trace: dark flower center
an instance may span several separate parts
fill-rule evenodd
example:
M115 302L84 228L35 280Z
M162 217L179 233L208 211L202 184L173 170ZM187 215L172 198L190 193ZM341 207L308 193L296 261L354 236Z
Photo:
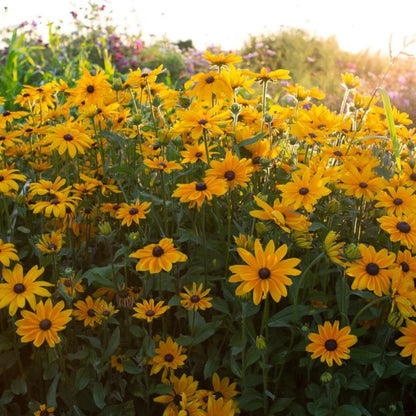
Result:
M404 262L403 261L400 265L403 272L409 272L410 268L408 264L409 263Z
M263 280L269 278L271 273L270 274L270 270L267 268L261 268L258 272L259 277Z
M174 360L174 356L171 354L169 353L164 356L164 360L167 362L172 362Z
M94 91L94 86L92 85L87 86L87 89L86 89L88 93L93 93Z
M310 134L309 132L309 136L312 138L316 138L317 137L316 134L311 132Z
M7 138L5 136L0 136L0 141L3 141Z
M366 271L369 275L374 276L378 274L380 269L378 265L374 263L368 263L366 267Z
M207 187L205 183L203 182L198 182L197 184L196 182L195 189L198 191L203 191L207 189Z
M147 310L145 314L146 316L151 317L155 315L155 312L152 310Z
M400 198L395 198L393 201L394 204L397 205L401 205L403 202L404 201Z
M416 173L414 172L410 175L410 179L414 181L416 181Z
M157 245L158 246L155 246L152 250L152 255L155 257L161 257L164 253L164 252L163 248Z
M206 404L208 401L209 397L210 396L206 395L205 396L204 395L202 399Z
M50 416L50 413L46 410L42 410L39 415L42 416Z
M63 138L65 138L63 139L67 141L71 141L73 140L73 136L70 134L65 134Z
M119 297L122 298L127 298L129 295L129 291L126 289L122 289L124 290L120 290L119 293Z
M197 152L196 154L195 152L195 157L199 158L204 155L203 154L202 152L201 152Z
M410 225L406 222L405 221L401 221L397 223L396 227L400 232L404 233L408 233L412 230L411 229Z
M364 188L363 189L368 187L368 184L364 182L360 182L359 185L360 188Z
M65 279L63 283L64 285L64 286L68 287L72 287L72 283L70 279Z
M198 124L203 125L205 125L209 122L205 119L200 119L202 120L199 120Z
M61 202L57 199L55 199L51 201L51 204L53 205L57 205Z
M229 171L225 172L224 176L227 181L231 181L235 179L235 173L232 171Z
M45 331L50 329L52 325L52 322L48 319L42 319L39 324L39 328Z
M333 152L334 155L339 157L343 156L343 153L341 151L337 150Z
M193 303L198 303L200 301L200 297L198 295L194 295L190 297L190 301Z
M96 315L96 311L95 313L94 309L90 309L87 311L87 315L90 317L94 317Z
M168 166L163 162L161 162L157 165L160 166L164 169Z
M0 175L0 182L4 180L4 176L2 175Z
M3 114L3 116L8 116L12 113L9 111L4 111Z
M224 397L222 393L217 391L213 393L213 395L216 401L217 400L221 398Z
M14 285L14 292L18 294L22 293L26 290L24 285L20 283L18 283Z
M116 204L111 208L115 211L116 211L120 209L120 205Z
M298 192L300 193L298 194L305 195L309 193L309 189L305 187L301 187L303 188L300 188Z
M181 405L180 404L181 399L182 401L182 396L178 394L176 394L174 398L173 403L177 406Z
M214 78L213 76L210 76L205 79L206 83L211 84L209 83L213 83L215 79Z
M259 164L260 164L260 160L261 160L260 156L255 156L257 157L252 158L252 162L254 165Z
M139 212L137 208L134 207L130 209L129 212L130 215L135 215Z
M110 316L110 312L107 310L106 310L102 312L103 316L108 317Z
M327 351L332 351L336 350L337 346L337 344L336 340L332 339L328 339L324 344Z
M50 250L56 250L57 248L57 246L53 243L52 243L48 245L47 249Z
M117 359L117 363L121 364L122 362L122 360L119 356Z

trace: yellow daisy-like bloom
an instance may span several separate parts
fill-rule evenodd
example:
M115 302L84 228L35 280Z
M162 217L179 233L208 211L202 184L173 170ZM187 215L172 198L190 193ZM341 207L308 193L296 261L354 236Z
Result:
M163 369L166 374L168 369L173 370L183 366L185 361L188 357L184 354L182 354L182 346L173 341L171 337L168 337L166 341L161 340L155 350L156 355L148 362L152 366L150 374L152 375L159 373Z
M238 247L243 248L251 252L254 248L254 236L252 235L245 235L240 233L238 236L233 236L234 241L237 246Z
M206 412L206 416L235 416L235 409L234 402L231 400L225 401L222 397L217 399L211 395L208 399L208 402Z
M98 107L102 107L109 103L113 100L114 94L111 85L107 80L107 75L102 71L97 68L94 76L90 74L87 68L83 68L83 74L80 80L77 81L77 86L69 90L70 94L69 100L71 105L78 106L82 104L85 105L95 105Z
M211 104L214 95L218 99L232 99L233 95L233 90L229 84L219 72L215 71L211 71L207 73L199 73L192 76L190 80L184 84L185 89L192 87L188 94L193 97L197 97L200 102L206 101Z
M52 286L52 284L44 281L36 281L37 278L43 274L44 268L38 268L38 266L34 266L24 275L22 265L16 264L13 270L5 269L2 270L2 276L5 282L6 283L0 283L0 309L9 306L9 315L14 316L19 308L23 308L27 301L32 309L34 310L36 305L36 295L44 297L48 297L51 296L50 292L43 287L48 286Z
M373 246L368 247L363 244L359 244L359 250L361 257L353 262L345 272L350 276L354 277L351 287L354 290L369 290L373 292L378 296L387 295L390 289L390 279L392 275L391 267L395 261L395 253L389 253L387 249L383 249L377 252Z
M307 100L310 98L315 98L320 100L324 98L325 98L325 94L320 91L317 87L315 87L311 89L307 89L297 83L294 85L291 84L286 87L282 88L285 90L291 95L296 98L297 102L302 102Z
M208 61L213 65L220 67L235 63L241 62L243 57L235 55L235 53L230 53L225 55L224 53L220 53L217 55L212 54L212 53L207 50L206 50L202 57Z
M344 242L336 243L336 239L338 238L339 234L331 230L326 236L324 242L324 247L327 255L331 261L342 266L345 266L345 261L342 260L341 249L345 244Z
M228 188L225 179L219 179L215 177L210 177L206 176L201 182L194 182L187 184L179 184L171 196L180 198L180 201L185 203L188 202L190 209L197 205L198 211L206 199L211 201L214 195L220 196L226 193Z
M292 181L282 185L278 185L277 187L282 193L282 203L290 206L295 210L301 207L305 207L306 211L311 212L314 210L314 206L320 198L329 194L332 191L324 186L329 180L329 178L322 178L323 170L321 169L314 174L313 175L310 169L303 169L302 172L294 172L292 175Z
M72 309L63 310L65 306L64 301L60 301L54 306L49 298L44 304L42 301L37 304L33 312L25 310L21 312L23 319L16 321L17 329L16 331L18 335L22 336L21 341L24 342L29 342L33 341L34 346L39 347L46 341L51 349L52 348L61 341L58 335L59 332L65 329L66 325L71 319Z
M390 239L393 243L398 241L402 244L410 248L416 247L416 218L409 216L402 216L398 217L391 215L393 216L384 216L376 220L381 223L381 228L390 234Z
M68 295L72 297L76 295L78 293L83 293L86 289L83 287L81 279L76 281L75 274L71 275L73 276L60 278L57 285L61 285L63 289Z
M137 302L135 307L133 308L137 313L133 314L134 317L138 319L144 319L149 323L153 321L153 319L159 318L163 314L171 307L168 305L164 305L164 301L159 301L156 305L153 298L148 301L143 299L142 303Z
M391 288L392 303L391 312L392 312L397 308L401 316L407 319L416 316L416 312L415 308L416 304L416 290L414 280L412 277L408 276L403 278L400 273L395 273L392 279Z
M47 408L46 404L42 404L39 408L34 414L34 416L55 416L55 412L54 414L55 408L53 407L49 407Z
M186 150L180 152L183 158L181 162L182 164L187 163L195 163L199 161L203 161L204 163L208 163L206 151L204 143L196 143L192 144L185 144L184 146ZM215 148L217 144L215 144L208 146L209 158L216 152L212 152L211 149Z
M42 234L40 241L36 245L40 250L43 254L48 254L59 253L62 247L63 237L63 235L59 232L57 232L53 231L52 233L48 234Z
M113 355L112 354L110 363L112 368L117 369L115 370L121 373L123 373L124 372L123 361L124 360L126 359L125 355Z
M12 191L18 191L19 187L16 181L22 181L26 180L26 176L22 174L19 174L17 169L0 169L0 194L8 194Z
M150 159L148 158L143 160L144 165L145 165L153 169L159 170L164 172L168 174L172 173L173 170L183 170L182 166L178 163L171 161L169 161L164 158L160 156L158 158Z
M162 269L165 271L170 271L174 263L187 261L187 256L183 253L177 250L172 243L173 239L169 238L163 238L156 244L150 244L129 255L129 257L140 259L136 265L136 271L148 271L152 274L159 273Z
M29 114L31 114L25 111L11 111L7 110L1 113L0 114L0 128L2 129L6 127L7 123L7 122L12 123L14 119L15 120L22 118Z
M56 218L63 218L69 213L75 212L75 208L80 198L75 196L70 196L65 192L58 192L53 195L53 199L46 201L39 201L29 207L35 214L40 213L47 217L52 216Z
M407 318L406 322L406 326L399 329L403 336L394 341L399 346L404 348L399 354L404 357L412 356L411 361L412 365L416 365L416 322Z
M247 75L253 78L261 83L266 83L270 81L276 81L281 80L290 79L289 72L288 70L280 69L270 71L263 67L260 71L259 73L256 73L248 70L244 71Z
M302 232L307 232L311 224L305 216L293 210L293 208L286 205L282 204L279 198L274 199L273 206L271 206L258 197L254 196L255 203L263 210L254 210L250 211L250 215L256 218L273 221L286 232L288 233L292 230L296 230Z
M213 396L217 401L220 397L224 399L224 401L229 401L239 393L236 389L237 384L236 382L230 383L229 377L225 377L221 379L217 373L214 373L212 377Z
M200 309L204 310L213 306L210 302L212 298L207 296L211 289L207 289L203 291L203 286L201 283L197 289L195 281L193 283L191 291L188 287L184 287L185 293L181 293L180 295L182 299L180 302L182 306L188 310L192 310L196 311Z
M320 358L321 362L327 361L326 362L328 366L332 367L334 360L337 365L341 366L342 362L341 359L349 359L349 348L353 345L357 343L357 337L350 334L351 330L349 326L339 329L339 321L335 321L333 325L327 321L322 325L318 325L318 333L310 333L308 337L311 343L306 346L306 351L312 353L312 359Z
M120 208L116 211L115 216L118 219L122 219L121 225L131 226L132 222L139 224L140 219L145 219L150 210L149 208L152 202L144 202L142 204L138 198L134 204L128 204L124 203L120 204Z
M16 248L15 248L14 244L10 243L4 243L2 239L0 239L0 262L3 266L8 267L10 266L10 261L19 261L19 257L18 257Z
M395 215L399 217L404 214L408 215L416 211L416 196L413 188L408 188L400 186L396 189L392 187L387 187L385 191L377 193L374 200L378 201L375 205L376 207L380 207L386 210L387 215Z
M348 73L348 72L341 75L343 82L342 84L346 89L351 90L349 89L354 89L360 86L360 78L354 74L352 73Z
M34 182L29 185L29 190L28 194L30 198L32 198L37 195L42 196L46 195L51 196L55 195L58 192L62 192L66 193L72 188L69 186L63 189L62 188L67 181L59 176L58 175L53 182L49 180L40 179L38 182Z
M416 278L416 257L412 256L412 253L408 250L403 251L399 250L397 254L396 262L395 262L398 266L400 273L401 278L409 277Z
M184 394L188 400L192 400L194 396L198 386L198 381L195 381L193 377L184 374L179 378L173 375L174 376L169 377L169 383L172 387L172 390L167 394L155 397L153 400L158 403L166 404L168 405L162 415L168 415L173 414L169 412L177 412L179 408L180 401L182 400L182 394Z
M55 126L56 127L51 127L50 133L45 136L43 143L47 144L51 150L57 149L58 153L62 156L66 151L72 159L78 154L84 154L86 149L91 148L93 141L84 131L79 123L69 122L68 123Z
M253 290L253 301L256 305L260 303L261 299L265 299L269 292L275 302L279 302L282 296L287 297L287 290L286 286L291 286L292 280L287 276L294 276L299 275L301 271L294 268L300 263L300 259L295 258L283 259L287 252L287 245L283 245L276 250L274 242L270 240L264 251L259 240L255 240L255 256L243 248L238 248L237 251L247 265L234 265L229 268L233 275L229 278L229 282L240 283L235 292L238 296L243 295Z
M235 155L233 155L231 151L227 150L224 161L219 161L215 160L210 163L211 168L206 171L207 177L213 176L219 179L224 178L228 187L233 190L238 185L246 188L251 176L251 160L244 158L240 159Z
M74 305L75 309L72 313L76 320L80 321L84 321L84 327L89 326L94 327L98 324L101 324L103 316L100 312L100 298L94 299L90 296L86 297L85 301L81 300L77 301Z

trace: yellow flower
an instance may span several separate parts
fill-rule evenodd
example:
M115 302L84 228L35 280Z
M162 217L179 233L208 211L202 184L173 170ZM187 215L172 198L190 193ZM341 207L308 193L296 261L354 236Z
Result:
M393 215L389 216L384 216L376 220L381 224L381 228L390 234L390 240L393 242L399 242L404 245L411 249L411 248L416 247L416 219L412 216L396 216Z
M344 242L336 243L336 239L338 238L339 234L331 230L326 236L324 242L324 247L327 255L331 261L342 266L345 266L345 261L342 260L341 249L345 244Z
M247 75L253 78L261 83L263 83L271 81L276 81L281 80L290 79L289 72L288 70L280 69L275 70L271 71L263 67L260 71L259 73L253 72L248 70L244 71Z
M207 73L199 73L191 77L191 79L185 83L185 89L192 87L188 94L193 97L197 97L198 101L203 102L205 101L211 104L214 96L218 99L232 99L233 95L233 90L222 74L216 71L211 71Z
M144 319L149 323L153 321L153 319L159 318L162 314L166 312L171 307L168 305L164 305L164 301L159 301L156 305L153 298L148 301L143 299L142 303L137 302L135 307L133 308L137 313L133 314L134 317L138 319Z
M2 239L0 239L0 262L3 266L8 267L10 266L10 261L19 261L19 257L18 257L16 248L15 248L14 244L10 243L4 243Z
M176 249L172 243L173 239L169 238L164 238L156 244L150 244L129 255L129 257L140 259L136 265L136 271L148 271L152 274L161 272L162 268L165 271L170 271L174 263L187 261L187 256L183 253Z
M352 73L345 72L347 73L342 74L343 86L348 90L353 89L360 86L360 78Z
M318 333L310 333L308 337L311 343L306 346L306 351L311 352L312 354L312 359L320 358L321 362L327 361L326 362L328 366L332 367L334 360L337 365L341 366L342 362L341 359L349 359L349 348L353 345L357 343L357 337L354 335L350 335L351 329L349 326L339 329L339 321L335 321L333 325L327 321L322 325L318 325Z
M399 329L403 336L394 341L399 347L404 347L400 354L401 356L405 357L412 356L411 361L412 365L416 365L416 322L409 319L406 319L406 326Z
M40 250L43 254L50 254L57 253L61 250L62 246L63 237L61 233L53 231L51 234L42 234L40 241L36 245Z
M18 191L18 185L16 181L22 181L26 180L26 176L22 174L19 174L17 169L0 169L0 194L8 194L12 191Z
M152 375L159 373L163 369L166 374L168 369L172 370L176 370L178 367L182 367L187 357L185 354L182 354L182 346L173 341L171 337L168 337L166 341L161 340L155 350L156 355L148 362L152 366L150 374Z
M117 219L122 219L121 225L131 226L132 222L139 224L140 219L145 219L150 210L149 208L152 202L144 202L142 204L138 198L135 203L130 205L125 203L120 204L120 208L116 211L115 215Z
M196 311L200 309L203 310L213 307L210 301L213 298L207 296L211 289L207 289L203 291L203 286L201 283L198 288L198 290L194 281L192 287L191 291L188 287L184 287L185 293L179 293L182 299L180 302L182 306L188 310L192 310Z
M253 301L256 305L260 303L261 299L265 299L269 292L275 302L279 302L282 296L287 297L287 286L291 286L292 280L287 276L294 276L299 275L301 271L294 268L300 263L300 259L295 258L283 259L287 252L287 245L282 245L276 251L274 242L270 240L264 251L259 240L255 240L255 256L243 248L238 248L237 252L248 265L236 265L230 266L230 271L234 274L229 278L229 282L240 283L235 292L238 297L253 290Z
M215 55L206 50L202 57L208 61L212 64L219 67L225 66L230 64L237 63L242 61L242 57L240 56L235 55L235 53L230 53L226 55L224 53L220 53L217 55Z
M54 306L49 298L44 304L41 300L34 308L35 312L27 311L25 310L21 312L23 319L16 321L17 328L16 333L22 336L21 342L28 342L33 341L34 346L39 347L46 341L51 349L52 348L61 341L57 333L65 329L66 325L71 319L72 309L63 310L66 304L62 301L60 301Z
M74 305L75 309L71 314L79 321L84 321L84 326L89 326L94 327L98 324L101 324L103 316L100 312L100 298L94 300L91 296L87 296L86 301L81 300L77 301Z

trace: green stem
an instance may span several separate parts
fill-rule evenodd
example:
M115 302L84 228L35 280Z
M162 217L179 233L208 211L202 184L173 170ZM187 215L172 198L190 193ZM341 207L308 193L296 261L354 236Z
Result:
M231 243L231 235L232 213L231 215L232 209L231 211L232 205L232 195L231 190L228 191L227 210L227 244L226 253L225 266L225 270L224 275L226 280L228 275L229 255Z
M201 209L201 230L203 243L204 271L204 283L205 287L208 287L208 269L207 258L206 237L206 218L205 205L203 205Z
M207 159L207 163L209 166L210 162L209 150L207 134L206 129L203 129L203 138L205 149Z
M364 306L356 315L353 320L351 324L351 329L354 329L357 322L359 318L365 311L373 306L378 303L385 300L390 298L389 294L380 298L374 300Z
M269 331L268 330L268 324L267 326L269 315L269 297L267 296L265 300L264 305L262 320L261 329L261 333L262 335L264 330L265 336L266 348L263 352L263 362L262 369L263 383L263 387L264 415L267 416L268 414L268 398L267 394L268 388L268 364L267 366L268 358L268 351L269 347L268 338Z

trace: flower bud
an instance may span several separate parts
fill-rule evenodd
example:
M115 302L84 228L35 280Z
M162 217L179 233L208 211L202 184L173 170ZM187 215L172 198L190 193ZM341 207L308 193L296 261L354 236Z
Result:
M328 372L324 372L321 376L320 379L323 384L326 384L331 382L333 377L332 378L332 374Z
M110 223L106 221L98 225L98 228L101 234L105 235L109 235L111 233L112 229Z
M388 316L387 319L388 325L392 328L398 328L402 326L404 319L404 318L400 313L399 311L391 311Z
M267 230L267 226L263 223L261 222L257 222L255 226L257 234L260 236L262 236Z
M233 103L230 108L231 112L236 116L240 113L241 109L241 106L237 103Z
M159 107L161 105L162 101L159 95L157 94L156 94L153 99L152 104L155 107Z
M256 348L259 350L265 350L267 348L267 344L265 339L262 335L258 335L256 338Z
M186 109L190 106L191 102L191 100L188 96L184 95L180 95L179 98L179 103L182 108Z
M123 90L123 84L121 79L119 78L115 78L113 81L113 88L115 91L119 91Z
M273 117L268 113L267 112L264 116L264 121L267 123L271 123L273 119Z
M335 199L330 199L328 203L328 213L333 214L337 213L339 211L340 205L339 201Z
M344 251L345 256L348 260L352 261L358 258L360 255L359 247L356 244L352 243L347 246L345 246Z
M132 123L133 125L137 125L137 126L141 124L143 118L141 114L135 114L132 118Z

